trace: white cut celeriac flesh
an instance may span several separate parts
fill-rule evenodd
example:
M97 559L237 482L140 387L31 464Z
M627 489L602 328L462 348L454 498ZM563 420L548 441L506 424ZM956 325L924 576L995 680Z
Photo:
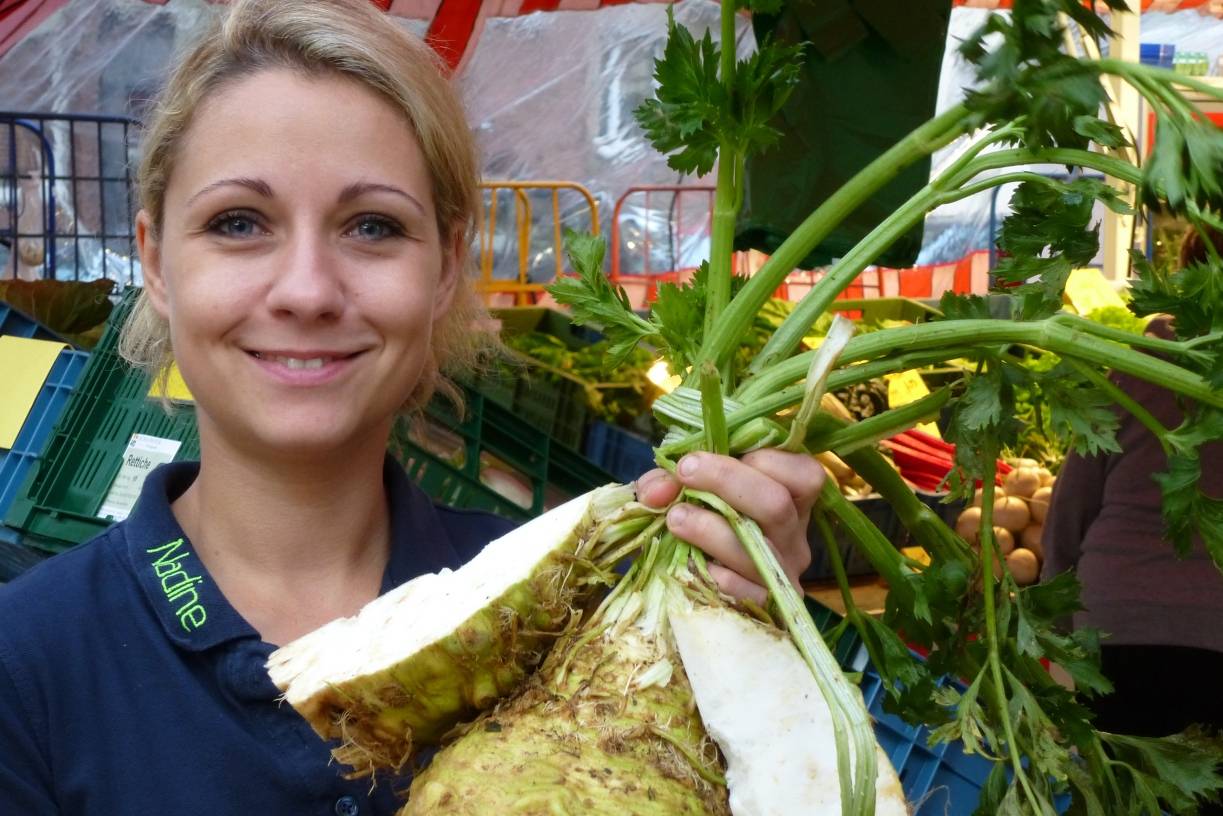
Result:
M809 816L841 816L841 806L836 747L831 712L812 674L785 633L770 628L732 610L714 606L696 606L686 610L673 610L670 616L672 630L706 730L717 743L726 759L730 809L735 816L778 816L785 813ZM876 816L906 816L909 812L897 774L885 754L878 749Z
M420 576L367 604L357 615L332 622L275 651L267 663L270 677L291 704L323 738L341 740L335 757L360 772L402 767L421 745L435 744L454 724L486 708L518 686L570 620L575 594L591 583L593 553L600 544L598 521L641 508L633 499L632 487L609 485L580 496L493 541L461 569Z

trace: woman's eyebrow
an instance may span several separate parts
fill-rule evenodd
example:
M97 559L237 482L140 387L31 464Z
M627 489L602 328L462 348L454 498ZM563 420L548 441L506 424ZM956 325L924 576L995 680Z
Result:
M249 189L265 198L272 198L274 194L270 185L263 180L245 177L223 179L210 183L191 197L188 201L188 206L205 195L219 188L227 186L239 186Z
M386 184L373 182L356 182L345 187L338 196L338 203L343 204L368 193L377 192L389 193L404 198L422 214L425 214L425 208L416 198L401 188Z

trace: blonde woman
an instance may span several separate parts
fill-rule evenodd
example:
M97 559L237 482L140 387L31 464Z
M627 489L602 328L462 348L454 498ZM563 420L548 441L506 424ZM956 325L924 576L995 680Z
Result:
M362 0L243 0L177 64L149 124L139 176L137 239L147 286L122 340L126 357L154 373L174 359L197 400L201 462L166 465L152 473L131 516L97 539L40 566L0 592L0 813L151 816L180 812L250 816L392 814L408 780L349 781L329 759L329 748L290 707L282 705L263 665L272 650L423 572L457 567L508 527L500 518L434 506L385 453L393 418L449 386L443 373L469 365L480 344L472 329L479 311L464 265L478 204L476 155L460 104L426 47ZM793 576L807 565L805 525L823 473L807 458L765 451L739 461L703 454L682 460L680 480L715 493L759 520ZM688 507L669 518L672 530L717 558L716 577L728 592L763 597L749 564L723 521ZM654 471L638 483L642 499L661 507L678 493L675 479Z

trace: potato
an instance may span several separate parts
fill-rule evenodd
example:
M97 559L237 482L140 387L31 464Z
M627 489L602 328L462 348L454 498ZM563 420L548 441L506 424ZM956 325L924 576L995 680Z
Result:
M993 523L997 526L1003 527L1014 533L1020 533L1030 522L1031 514L1025 499L1012 496L1007 496L1001 500L995 503Z
M956 534L968 541L975 541L980 527L981 517L981 507L969 507L964 510L957 519L955 530Z
M1052 492L1052 487L1041 487L1029 498L1029 507L1033 520L1039 524L1043 524L1047 514Z
M1011 532L1004 528L1000 527L993 527L995 543L998 552L1005 556L1014 550L1015 546L1015 540Z
M971 506L980 507L983 501L983 488L976 488ZM995 504L1007 495L1005 491L1002 487L995 487Z
M1013 550L1015 546L1015 539L1012 533L1004 528L998 527L993 527L995 549L1004 556ZM969 536L965 537L967 541L975 547L979 549L980 543L980 530L979 528Z
M1021 586L1025 586L1035 583L1039 576L1039 561L1033 552L1024 548L1016 548L1006 558L1007 566L1016 583Z
M1040 486L1040 479L1039 470L1034 467L1017 467L1004 477L1003 486L1008 495L1026 498L1032 495Z
M1020 536L1020 543L1022 547L1031 551L1043 562L1043 548L1041 543L1043 532L1043 524L1031 524L1024 529Z

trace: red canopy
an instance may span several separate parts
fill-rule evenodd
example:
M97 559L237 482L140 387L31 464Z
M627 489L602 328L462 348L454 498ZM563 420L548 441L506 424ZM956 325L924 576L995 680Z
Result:
M590 10L633 2L667 2L667 0L370 0L376 5L394 15L431 21L426 38L453 69L460 66L470 47L477 39L487 17L508 17L540 11L569 10ZM0 55L59 8L70 0L0 0ZM1195 8L1201 13L1223 18L1223 0L1140 0L1142 10L1165 11ZM1009 8L1013 0L951 0L957 6L984 8ZM170 0L144 0L162 6ZM221 3L228 0L208 0Z

